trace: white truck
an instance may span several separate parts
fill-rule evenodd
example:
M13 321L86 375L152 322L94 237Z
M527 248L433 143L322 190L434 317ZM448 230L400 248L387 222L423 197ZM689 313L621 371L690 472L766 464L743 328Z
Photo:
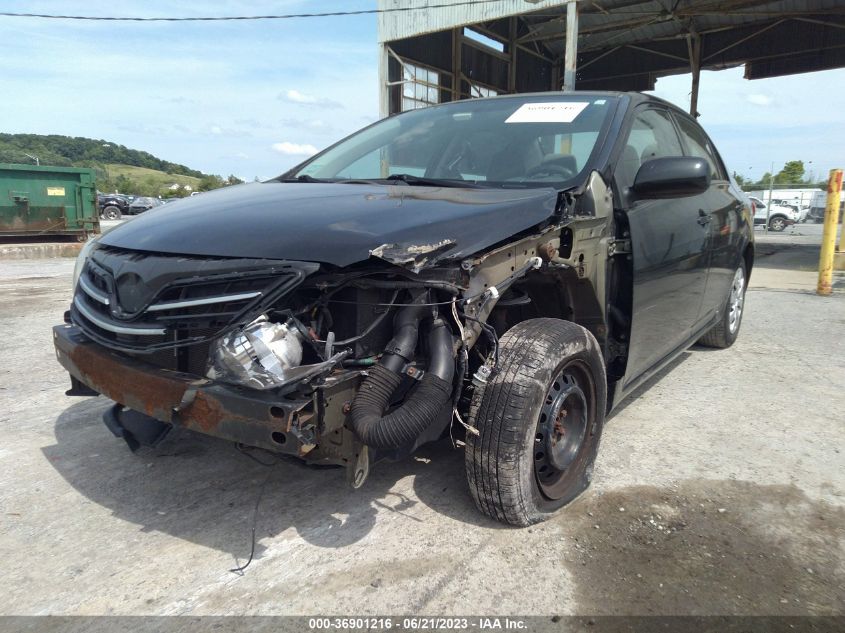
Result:
M799 221L800 213L791 206L783 206L775 204L767 205L763 200L758 197L750 194L749 198L753 204L754 214L754 226L765 226L768 220L768 227L770 231L780 232Z
M792 207L798 212L798 217L795 222L803 222L808 218L814 197L820 190L816 188L793 188L791 189L776 189L771 192L771 201L769 190L758 190L749 192L749 196L755 197L767 204Z
M822 190L815 191L810 204L809 212L807 218L810 221L817 223L822 223L824 220L824 216L827 198L827 192ZM845 200L845 191L840 193L840 223L842 220L842 205Z

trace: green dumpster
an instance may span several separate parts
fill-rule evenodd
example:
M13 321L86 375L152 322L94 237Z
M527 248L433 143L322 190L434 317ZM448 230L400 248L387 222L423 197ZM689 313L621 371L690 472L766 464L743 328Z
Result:
M96 201L96 191L93 170L85 168L38 166L0 163L0 237L28 237L75 236L81 240L86 239L89 233L99 233L99 219Z

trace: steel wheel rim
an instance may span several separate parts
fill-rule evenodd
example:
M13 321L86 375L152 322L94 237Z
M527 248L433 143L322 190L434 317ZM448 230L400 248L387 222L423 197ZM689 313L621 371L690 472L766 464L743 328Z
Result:
M534 435L533 460L535 480L542 494L547 498L554 500L561 499L568 487L566 476L580 456L585 442L595 429L594 416L595 387L590 372L579 360L562 368L554 378L544 398Z
M735 274L731 289L729 300L729 308L728 323L730 334L736 333L741 319L744 301L744 294L745 278L741 266Z

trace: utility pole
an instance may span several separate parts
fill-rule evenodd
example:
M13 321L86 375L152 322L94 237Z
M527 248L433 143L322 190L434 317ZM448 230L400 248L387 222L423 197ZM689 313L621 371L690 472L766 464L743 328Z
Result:
M774 161L771 165L770 176L770 180L769 199L766 207L767 209L765 229L765 234L767 234L769 230L769 223L771 211L771 206L773 197L774 177Z

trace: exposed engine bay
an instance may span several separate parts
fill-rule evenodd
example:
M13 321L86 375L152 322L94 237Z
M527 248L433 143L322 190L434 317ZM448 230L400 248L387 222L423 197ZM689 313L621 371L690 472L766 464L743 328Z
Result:
M472 399L479 397L497 364L498 337L521 320L550 315L577 322L591 331L610 353L623 356L628 324L622 315L609 330L604 317L609 250L614 243L611 194L602 177L595 172L581 191L561 194L553 218L473 255L458 259L441 254L455 243L447 236L432 244L385 244L371 251L368 260L342 268L305 262L194 257L144 253L103 245L93 250L82 268L68 322L115 358L137 361L136 385L150 379L150 368L159 368L182 384L171 398L179 403L159 407L160 395L80 369L82 352L67 346L68 366L78 393L102 393L119 403L108 426L131 444L143 444L144 431L132 426L131 408L159 421L160 427L148 434L157 439L179 425L247 445L299 457L308 462L347 466L350 485L361 486L373 460L402 458L422 444L449 435L458 443L465 433L476 433L469 414ZM233 404L236 397L249 399L249 404Z

